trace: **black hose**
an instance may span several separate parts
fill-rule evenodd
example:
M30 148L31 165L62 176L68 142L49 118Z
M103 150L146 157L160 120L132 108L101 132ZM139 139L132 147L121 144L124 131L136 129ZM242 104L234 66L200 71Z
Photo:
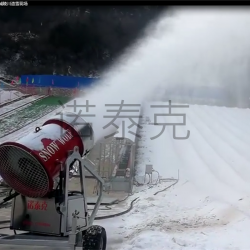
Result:
M20 194L16 192L12 194L11 195L12 190L12 188L9 192L9 196L3 199L3 200L0 204L0 209L7 205L9 205L12 203L8 202L14 198ZM10 220L2 220L1 222L0 220L0 225L8 223L10 223ZM0 228L1 229L8 228L10 227L2 227L4 228Z
M8 189L5 190L0 192L0 197L4 197L8 195L9 191Z
M167 190L178 183L179 179L176 180L176 181L169 186L161 190L156 192L156 193L153 194L156 195Z
M135 199L131 201L130 206L128 209L122 212L111 215L103 216L96 217L95 220L101 220L108 219L116 217L121 216L131 211L133 208L134 202L140 197L135 198ZM155 195L160 194L158 193L163 192L167 190L178 183L179 179L176 180L176 181L169 186L153 194ZM130 195L128 195L125 199L111 203L111 205L117 204L121 202L126 200ZM108 210L107 208L106 210Z
M130 212L133 208L134 203L140 198L138 197L131 201L130 206L127 210L114 214L105 216L100 216L95 218L94 220L101 220L113 218L124 215L125 214ZM178 183L179 179L176 180L176 181L169 186L153 194L156 195L161 192L163 192L170 188ZM128 195L125 199L118 201L116 201L110 204L110 205L114 205L124 201L131 195ZM5 221L0 221L0 225L8 223L10 223L10 220L3 220ZM108 209L102 209L104 210L108 210L113 209L107 206L105 207ZM6 226L7 227L0 227L0 231L2 229L10 228Z
M121 216L129 212L133 209L133 206L134 202L140 197L138 197L133 200L132 201L130 204L130 207L126 210L122 212L111 215L103 216L96 217L95 220L101 220L108 219L116 217Z
M12 194L11 195L11 191L9 192L10 194L8 197L4 198L2 202L0 203L0 207L4 205L6 202L8 205L9 200L10 202L11 200L19 195L20 194L16 192Z

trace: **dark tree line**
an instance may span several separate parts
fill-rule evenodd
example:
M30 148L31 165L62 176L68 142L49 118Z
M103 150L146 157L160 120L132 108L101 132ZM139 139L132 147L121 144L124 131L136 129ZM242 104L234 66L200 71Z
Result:
M0 8L0 65L5 65L5 72L7 75L36 74L86 75L96 74L102 70L107 66L128 46L139 36L147 24L156 17L164 10L163 6L53 6L33 7L21 8Z

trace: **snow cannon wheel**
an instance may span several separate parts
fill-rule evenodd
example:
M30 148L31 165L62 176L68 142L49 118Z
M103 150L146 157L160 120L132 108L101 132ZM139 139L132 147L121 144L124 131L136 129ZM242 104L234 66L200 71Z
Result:
M107 238L106 231L103 227L95 225L90 227L85 231L83 233L83 239L82 246L83 250L106 250Z

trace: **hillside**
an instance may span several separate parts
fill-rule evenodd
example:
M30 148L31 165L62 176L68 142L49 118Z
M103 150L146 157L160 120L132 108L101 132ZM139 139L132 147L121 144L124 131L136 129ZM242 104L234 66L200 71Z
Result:
M89 76L98 75L103 68L108 66L117 56L139 36L147 24L161 13L164 7L160 6L52 6L33 6L22 8L0 8L0 23L1 27L0 36L0 62L5 74L13 76L23 74L47 74L80 75Z

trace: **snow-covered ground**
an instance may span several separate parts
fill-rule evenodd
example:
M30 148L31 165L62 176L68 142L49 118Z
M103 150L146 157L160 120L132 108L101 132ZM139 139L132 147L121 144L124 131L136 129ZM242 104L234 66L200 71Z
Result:
M182 140L173 139L173 126L166 126L164 133L157 138L152 140L162 130L162 125L142 124L141 133L142 137L139 143L138 156L138 174L137 179L140 183L144 180L145 164L152 164L154 169L159 172L161 178L177 178L179 169L179 182L165 191L154 195L157 191L162 190L173 183L163 182L156 185L136 188L133 195L127 201L128 205L131 200L139 197L130 213L111 219L98 221L94 223L104 225L108 234L108 250L153 250L166 249L179 250L183 249L192 250L250 250L250 240L248 235L250 228L250 153L250 109L245 109L192 105L187 108L172 108L172 114L186 114L186 125L176 127L176 137L186 136L189 129L190 135L188 139ZM168 107L152 108L149 104L144 109L144 116L153 123L155 114L160 114L156 123L177 123L182 124L183 116L161 116L168 113ZM15 140L33 129L37 124L41 125L50 115L40 121L26 127L12 135L1 139L0 143L10 139ZM157 175L153 175L153 182L157 180Z
M40 126L52 116L56 114L58 112L62 110L62 108L59 108L49 113L42 118L29 124L30 125L26 126L19 130L7 136L3 137L0 139L0 143L11 140L11 141L15 141L21 138L28 133L35 130L34 129L38 126Z
M144 177L145 164L153 164L154 169L158 171L163 178L171 177L176 178L179 170L180 178L178 183L167 190L156 195L156 191L161 190L172 184L163 182L132 196L130 200L139 197L132 211L122 217L113 219L113 225L110 220L101 221L107 229L110 240L110 249L129 250L151 250L168 249L179 250L184 249L191 250L250 250L250 242L248 234L250 227L250 166L250 127L250 109L244 109L193 105L188 108L172 108L172 113L186 114L186 126L176 126L176 136L186 136L189 129L190 137L185 140L173 140L173 126L167 126L163 134L154 140L149 139L160 133L162 125L143 124L142 138L140 142L139 155L140 159L138 180L142 181ZM152 108L148 105L143 114L154 123L154 114L160 114L157 123L182 123L182 117L163 117L162 114L168 114L168 108ZM154 175L154 182L158 175Z
M9 101L19 98L25 94L20 93L20 92L13 90L9 91L3 90L0 88L0 104L2 104Z
M7 112L13 111L19 107L23 105L33 101L37 99L38 98L40 98L40 96L36 96L34 95L18 101L16 101L10 104L0 108L0 115L2 115ZM16 99L15 97L14 99Z

